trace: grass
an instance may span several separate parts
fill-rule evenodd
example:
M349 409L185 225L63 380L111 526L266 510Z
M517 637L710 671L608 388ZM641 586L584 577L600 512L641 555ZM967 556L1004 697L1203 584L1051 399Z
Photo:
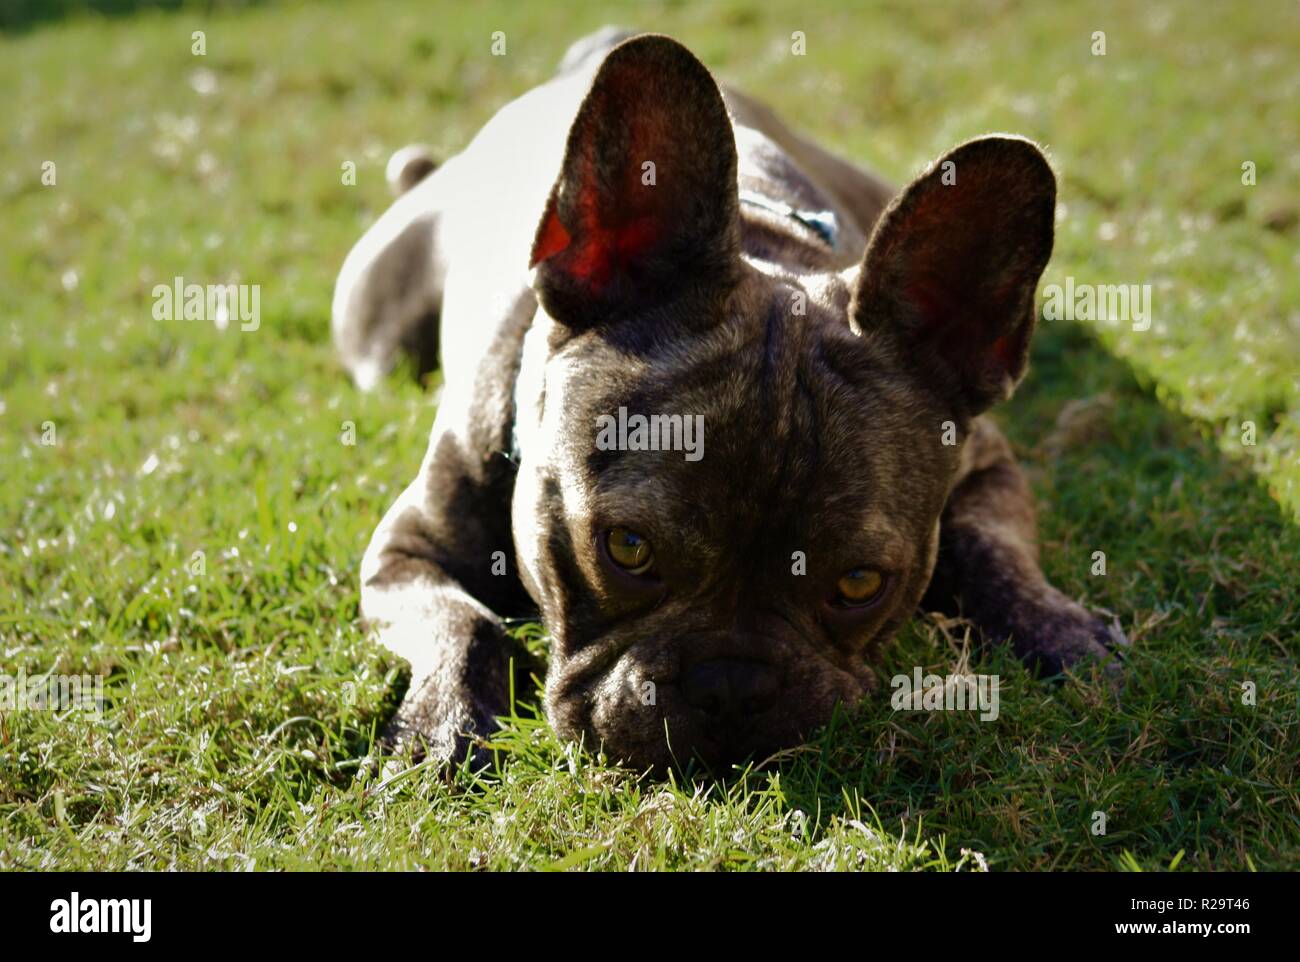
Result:
M1300 643L1300 273L1297 269L1297 19L1291 4L1199 5L884 4L870 11L805 0L780 9L757 3L582 5L558 19L549 5L344 3L70 19L0 37L0 85L8 92L0 149L0 465L0 672L104 673L108 705L103 715L0 712L0 868L457 868L1300 869ZM386 204L382 165L395 147L420 138L451 154L500 103L544 78L570 40L605 21L654 26L682 38L725 77L759 94L828 143L900 180L955 141L994 128L1047 142L1061 175L1062 220L1048 282L1152 284L1155 324L1143 333L1118 324L1045 323L1025 388L1000 412L1041 497L1044 567L1065 592L1118 615L1134 642L1126 689L1117 701L1089 677L1039 683L1001 654L980 655L960 625L919 618L887 658L886 674L961 665L1002 675L1002 715L992 724L961 713L892 713L886 700L830 727L775 768L702 784L645 782L555 738L524 701L495 742L500 768L481 777L401 766L384 780L357 778L359 760L403 689L402 669L357 629L357 563L374 524L419 463L434 408L413 385L395 380L361 397L342 380L328 342L329 294L342 255ZM174 278L262 285L262 325L257 331L151 318L151 288ZM492 30L507 32L508 56L488 56ZM788 55L794 29L807 33L807 57ZM206 31L207 56L191 56L191 31ZM1107 31L1107 56L1090 54L1093 30ZM341 164L357 163L357 186L341 185ZM57 163L57 185L40 184L44 160ZM1107 553L1107 575L1090 574L1096 550ZM1241 444L1245 420L1257 424L1257 445ZM1241 184L1244 161L1256 163L1257 185Z

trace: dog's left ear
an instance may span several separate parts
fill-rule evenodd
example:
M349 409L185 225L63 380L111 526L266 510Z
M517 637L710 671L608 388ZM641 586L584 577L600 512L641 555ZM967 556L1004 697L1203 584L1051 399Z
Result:
M684 46L662 35L639 35L613 48L601 65L571 127L562 166L534 240L530 266L537 268L532 285L548 315L580 330L670 300L692 285L727 283L737 266L739 227L734 134L719 89L705 67Z
M856 331L876 341L885 341L966 415L973 416L1009 396L1026 368L1030 339L1036 322L1036 286L1052 252L1056 181L1047 160L1033 142L1015 137L989 136L966 142L938 160L893 202L879 220L866 252L849 320Z

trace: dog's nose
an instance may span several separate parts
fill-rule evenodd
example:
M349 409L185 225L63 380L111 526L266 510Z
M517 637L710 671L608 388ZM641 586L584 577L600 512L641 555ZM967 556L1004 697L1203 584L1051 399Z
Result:
M720 659L700 663L690 668L685 677L684 689L686 700L690 705L711 718L727 718L739 720L761 714L774 704L778 691L778 677L771 668L754 661Z

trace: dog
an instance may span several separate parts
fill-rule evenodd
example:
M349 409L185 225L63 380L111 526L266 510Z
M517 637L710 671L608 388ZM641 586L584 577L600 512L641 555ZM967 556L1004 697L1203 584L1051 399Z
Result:
M1032 495L1007 442L982 412L1006 398L1024 374L1036 318L1036 286L1053 248L1056 177L1038 146L1017 136L988 135L955 147L900 192L793 131L761 103L719 85L694 54L667 36L605 30L572 46L554 78L502 108L460 154L439 165L420 147L398 151L388 173L400 196L347 255L334 294L333 335L343 362L360 388L372 387L406 354L421 375L440 362L444 386L421 469L381 521L361 562L361 613L386 647L411 663L411 685L384 733L386 745L449 761L486 762L483 744L538 666L507 628L507 618L541 618L549 637L543 708L555 732L641 770L724 765L798 744L842 706L850 711L879 689L873 670L882 647L917 609L956 611L1044 674L1094 658L1113 674L1123 633L1049 585L1037 565ZM697 427L693 457L680 426Z

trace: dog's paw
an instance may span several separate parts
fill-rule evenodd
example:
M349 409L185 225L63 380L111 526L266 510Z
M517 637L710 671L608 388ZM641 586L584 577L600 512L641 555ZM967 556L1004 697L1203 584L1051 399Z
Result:
M1112 681L1122 678L1123 668L1120 653L1131 644L1116 621L1106 621L1062 595L1049 604L1036 605L1031 613L1021 613L1013 635L1013 644L1018 655L1040 675L1049 676L1095 661Z
M476 771L491 765L492 757L486 746L486 738L499 727L495 716L501 712L481 703L467 692L446 692L441 689L434 676L408 691L397 711L379 735L378 748L386 755L410 755L415 762L432 760L458 766L468 757L471 768Z

